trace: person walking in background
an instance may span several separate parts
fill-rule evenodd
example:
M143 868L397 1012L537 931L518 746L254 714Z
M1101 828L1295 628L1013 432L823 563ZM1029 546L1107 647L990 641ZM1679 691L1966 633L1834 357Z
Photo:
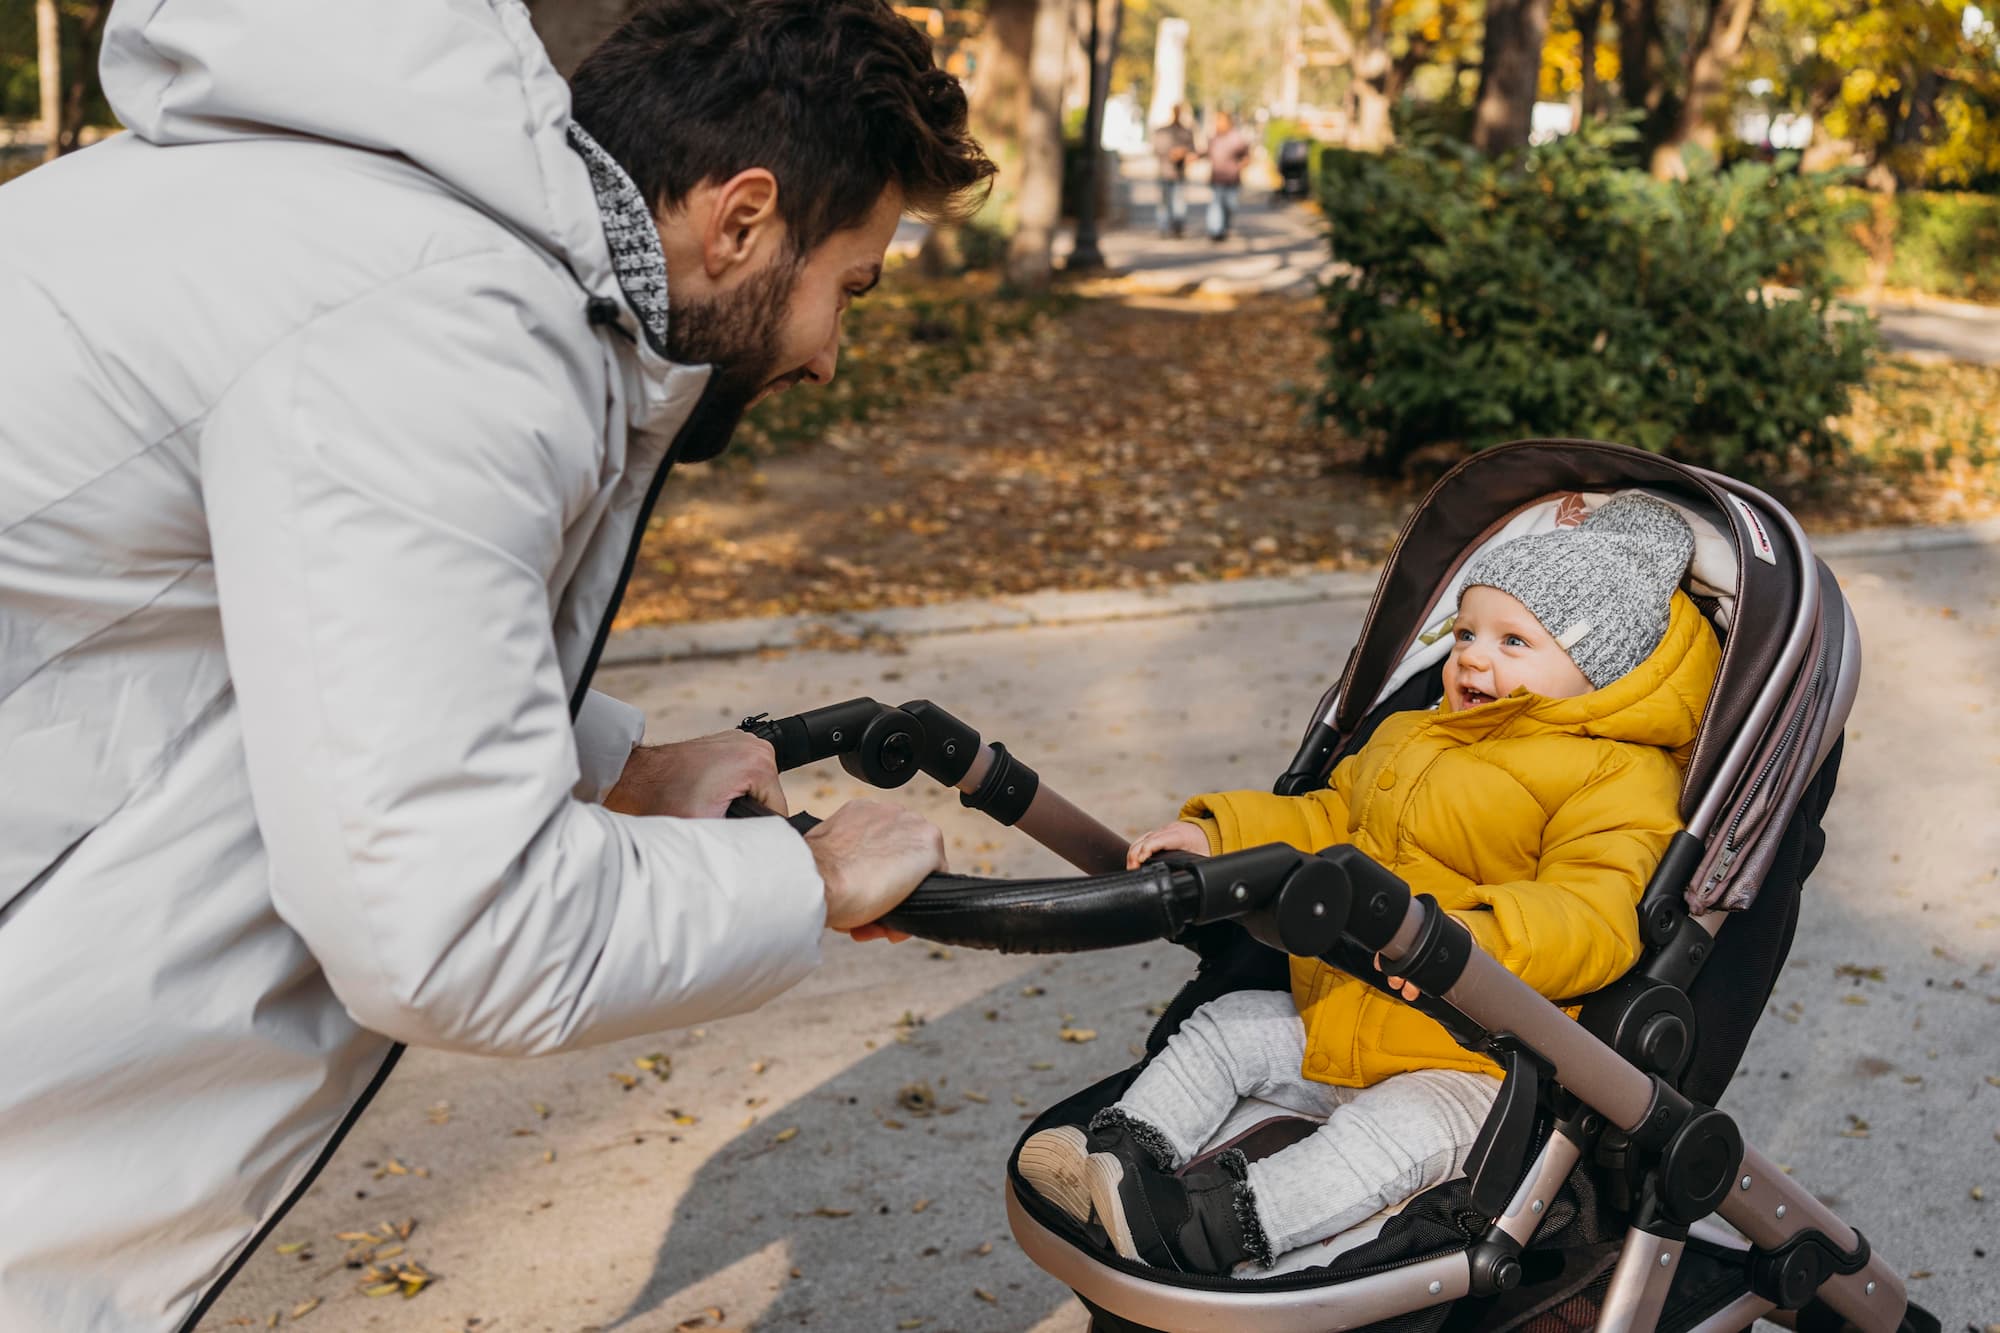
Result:
M1210 165L1211 196L1207 213L1207 230L1211 241L1220 242L1227 238L1239 204L1242 169L1253 149L1251 141L1243 131L1235 127L1232 117L1226 112L1217 112L1214 132L1209 141L1207 154Z
M1151 144L1157 161L1160 192L1159 225L1161 236L1181 237L1184 233L1186 216L1186 179L1188 167L1196 156L1194 135L1187 103L1175 104L1172 119L1154 131Z

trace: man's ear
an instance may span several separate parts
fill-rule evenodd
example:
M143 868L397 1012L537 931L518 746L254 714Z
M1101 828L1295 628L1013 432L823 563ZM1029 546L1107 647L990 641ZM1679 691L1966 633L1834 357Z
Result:
M771 171L760 167L745 170L714 187L702 242L704 271L711 281L726 282L731 271L749 271L761 267L765 251L776 251L783 240L784 224L778 210L778 185Z

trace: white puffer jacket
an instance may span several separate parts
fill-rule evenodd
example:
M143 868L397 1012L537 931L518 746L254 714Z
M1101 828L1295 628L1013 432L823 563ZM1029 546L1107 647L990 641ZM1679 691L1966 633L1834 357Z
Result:
M708 378L586 318L587 301L621 298L586 165L565 141L569 97L516 2L490 0L118 0L104 41L103 82L129 132L0 188L0 1330L173 1330L304 1181L398 1041L490 1054L551 1052L751 1009L816 965L824 892L804 843L783 823L620 818L595 804L638 738L638 714L582 688L655 473Z

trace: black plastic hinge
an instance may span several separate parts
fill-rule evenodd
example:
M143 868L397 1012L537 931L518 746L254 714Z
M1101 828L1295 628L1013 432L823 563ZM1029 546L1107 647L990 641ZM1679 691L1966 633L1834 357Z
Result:
M1810 1229L1800 1232L1775 1251L1753 1253L1749 1275L1750 1291L1781 1309L1798 1310L1812 1302L1822 1284L1832 1276L1848 1276L1860 1271L1870 1260L1872 1247L1857 1228L1855 1249L1843 1252L1822 1232Z

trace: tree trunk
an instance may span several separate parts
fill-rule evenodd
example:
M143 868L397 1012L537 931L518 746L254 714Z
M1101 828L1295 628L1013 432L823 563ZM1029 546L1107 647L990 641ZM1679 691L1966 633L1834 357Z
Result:
M1070 0L1041 0L1035 16L1033 49L1030 61L1027 107L1021 129L1021 169L1017 224L1009 245L1006 277L1010 286L1021 291L1040 292L1048 289L1053 273L1052 247L1060 219L1063 154L1061 103L1069 49Z
M1387 0L1369 0L1367 27L1353 54L1349 90L1349 146L1365 151L1382 151L1393 142L1392 107L1390 86L1394 63L1387 49Z
M60 153L62 95L59 16L56 0L36 0L37 40L37 61L42 131L44 136L44 161L53 161Z
M1619 88L1621 102L1626 110L1640 112L1649 118L1656 111L1659 101L1660 36L1657 0L1616 0L1619 50Z
M528 6L532 21L556 69L566 77L633 9L635 0L529 0Z
M1022 123L1027 111L1030 66L1033 50L1037 0L990 0L974 68L978 71L969 91L969 127L999 170L982 217L1003 231L1010 229L1021 168ZM917 257L920 269L933 277L964 268L961 228L931 227Z
M102 30L110 9L109 0L101 0L97 3L71 6L71 16L79 25L79 46L86 56L66 71L62 92L60 128L57 138L57 152L65 155L81 146L87 100L94 84L96 57L101 41Z
M1701 35L1692 52L1686 95L1670 130L1652 152L1651 173L1664 180L1686 177L1682 146L1691 141L1713 151L1720 141L1710 118L1712 110L1722 100L1727 73L1743 47L1757 0L1711 0Z
M1471 141L1482 153L1497 154L1525 147L1529 138L1533 107L1538 90L1542 52L1546 40L1551 0L1488 0L1480 83Z
M1580 76L1580 121L1600 119L1603 112L1603 90L1598 78L1595 59L1606 0L1591 0L1575 14L1579 38Z

